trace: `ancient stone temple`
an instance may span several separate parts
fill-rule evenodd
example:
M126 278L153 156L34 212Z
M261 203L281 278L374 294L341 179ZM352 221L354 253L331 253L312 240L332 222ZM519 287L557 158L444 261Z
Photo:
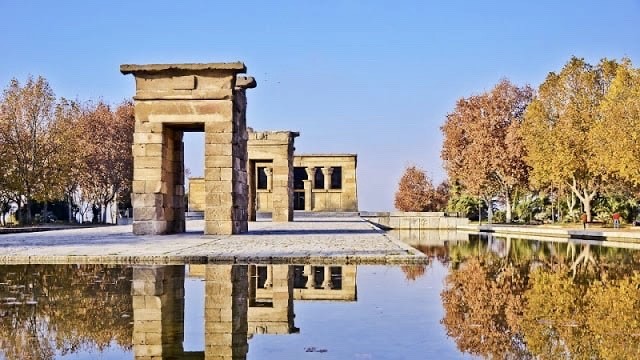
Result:
M134 163L132 202L134 210L133 229L134 234L158 234L184 232L185 226L183 132L188 131L205 131L205 168L204 172L205 208L205 234L234 234L247 231L247 218L248 194L247 175L246 100L245 89L255 87L254 78L237 75L246 72L245 64L238 62L234 63L121 65L122 74L133 74L136 80L135 109L135 127L133 151Z
M282 222L293 221L293 164L294 138L300 135L296 132L282 131L274 131L258 132L248 131L248 156L249 162L247 167L249 183L249 221L256 221L256 211L271 212L273 221Z
M299 133L287 132L266 132L250 133L248 145L249 159L249 220L254 221L257 213L273 213L273 221L289 221L293 210L303 210L309 212L357 212L358 208L356 171L357 165L357 154L310 154L294 155L292 169L293 180L290 184L285 178L285 152L293 148L293 138ZM189 211L204 211L205 198L203 178L189 178ZM284 206L288 202L290 207L285 211ZM289 188L284 187L286 181ZM287 201L289 195L292 202Z
M294 209L316 212L328 211L351 212L358 211L356 169L357 165L357 154L301 154L294 156Z

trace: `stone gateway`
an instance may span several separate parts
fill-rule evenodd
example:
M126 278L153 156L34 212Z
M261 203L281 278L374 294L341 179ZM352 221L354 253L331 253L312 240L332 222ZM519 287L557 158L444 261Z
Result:
M140 235L185 232L184 171L183 132L188 131L205 131L205 169L204 173L205 207L205 234L235 234L247 231L248 186L247 173L246 89L256 87L254 78L238 75L247 71L243 62L231 63L122 65L119 70L124 74L133 74L136 82L136 93L134 97L135 115L135 127L133 151L134 167L132 195L133 215L133 232Z

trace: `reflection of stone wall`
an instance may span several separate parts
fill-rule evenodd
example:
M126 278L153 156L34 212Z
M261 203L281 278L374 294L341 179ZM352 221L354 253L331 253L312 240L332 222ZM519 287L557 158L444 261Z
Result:
M132 295L133 307L133 349L136 360L146 360L178 357L183 354L182 344L183 340L184 312L184 266L136 266L133 270Z
M357 289L356 285L357 269L356 265L328 266L324 266L304 265L301 279L304 283L294 289L293 296L295 300L325 300L348 301L357 301ZM340 274L340 288L332 280L332 275Z
M357 155L353 154L305 154L294 156L294 167L304 167L307 171L307 181L304 188L306 202L305 211L342 211L353 212L358 211L357 186L356 170L357 164ZM331 172L333 167L342 167L342 174L341 189L331 189L329 185ZM322 171L324 178L324 189L315 189L314 182L312 176L316 171Z
M207 265L205 277L205 359L245 359L248 351L247 335L248 283L248 269L246 265Z
M293 302L293 267L289 265L250 265L249 274L249 293L248 328L249 334L288 334L295 331L294 323ZM261 278L262 273L266 274L265 278Z
M455 229L460 225L467 225L470 221L465 217L446 216L445 212L363 212L359 215L367 220L387 228L396 229L413 229L417 230L424 229Z
M294 140L299 134L296 132L282 131L270 132L248 132L248 152L249 164L248 168L250 193L249 200L249 220L255 220L256 211L271 212L273 221L293 221L293 162ZM257 189L256 167L262 165L266 167L267 189Z
M468 242L468 233L449 229L392 229L388 233L405 243L415 248L423 246L444 246L445 243L452 244L458 242Z

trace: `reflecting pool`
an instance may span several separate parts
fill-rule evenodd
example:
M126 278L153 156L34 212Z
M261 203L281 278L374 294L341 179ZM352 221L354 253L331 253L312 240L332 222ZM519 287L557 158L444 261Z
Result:
M429 265L379 266L333 265L197 265L175 266L145 265L126 266L106 265L0 265L0 359L447 359L492 358L534 359L580 358L613 359L640 358L640 252L629 248L604 246L592 241L562 242L473 235L439 238L430 233L427 241L406 240L432 259Z

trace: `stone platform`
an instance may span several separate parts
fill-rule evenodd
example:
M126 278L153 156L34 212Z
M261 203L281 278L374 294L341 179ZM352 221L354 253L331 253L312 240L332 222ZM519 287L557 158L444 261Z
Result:
M233 235L203 235L204 221L187 221L187 232L169 235L132 235L131 225L124 225L89 228L60 230L37 233L11 234L0 235L0 264L53 263L181 264L232 263L331 264L401 264L428 263L429 259L419 252L383 232L358 217L330 218L315 217L287 223L251 222L248 233Z

